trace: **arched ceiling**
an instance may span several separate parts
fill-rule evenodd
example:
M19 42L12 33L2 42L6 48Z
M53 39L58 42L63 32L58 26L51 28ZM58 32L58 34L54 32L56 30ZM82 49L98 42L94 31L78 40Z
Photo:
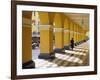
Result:
M89 30L89 14L76 13L66 13L64 14L68 17L74 22L78 24L84 28L85 30Z

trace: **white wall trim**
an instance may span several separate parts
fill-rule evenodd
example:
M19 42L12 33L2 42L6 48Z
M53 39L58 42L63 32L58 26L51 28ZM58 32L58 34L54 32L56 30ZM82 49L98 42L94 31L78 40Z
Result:
M52 25L39 25L41 31L42 30L49 30L51 26Z
M61 32L65 29L62 28L54 28L54 32Z

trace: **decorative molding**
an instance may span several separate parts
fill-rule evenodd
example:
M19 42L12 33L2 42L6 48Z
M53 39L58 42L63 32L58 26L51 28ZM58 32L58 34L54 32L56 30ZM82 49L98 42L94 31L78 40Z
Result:
M52 26L48 24L46 25L38 25L41 27L48 27Z
M77 34L80 34L78 31Z
M64 33L71 31L67 29L63 31L66 32Z
M54 28L54 32L61 32L65 29L62 28Z
M42 30L49 30L50 29L52 25L39 25L41 31Z
M74 33L74 31L70 31L70 33Z

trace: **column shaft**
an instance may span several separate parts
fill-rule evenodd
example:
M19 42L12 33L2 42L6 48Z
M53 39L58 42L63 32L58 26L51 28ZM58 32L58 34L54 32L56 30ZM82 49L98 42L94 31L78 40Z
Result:
M63 28L54 28L55 40L55 50L53 51L58 52L62 52L64 46L63 41L64 36L63 38L64 35L63 32Z
M35 66L35 64L32 59L32 29L31 22L32 16L32 12L27 11L29 12L25 11L23 11L22 25L22 58L23 68L34 68ZM31 64L31 65L30 66L30 64Z
M40 28L40 53L39 58L48 59L53 57L53 30L51 25L41 25Z
M68 29L65 29L64 32L64 47L65 49L69 49L70 41L70 33Z

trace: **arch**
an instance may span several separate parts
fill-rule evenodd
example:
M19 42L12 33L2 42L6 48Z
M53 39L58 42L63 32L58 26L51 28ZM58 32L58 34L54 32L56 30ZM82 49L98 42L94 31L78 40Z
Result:
M49 19L48 12L39 12L40 24L41 25L49 25Z
M50 12L48 13L49 19L49 24L53 25L55 14L56 13Z
M69 20L67 16L64 21L64 29L69 29Z
M62 28L62 23L61 19L62 21L60 13L56 13L54 17L54 23L53 24L55 28Z

